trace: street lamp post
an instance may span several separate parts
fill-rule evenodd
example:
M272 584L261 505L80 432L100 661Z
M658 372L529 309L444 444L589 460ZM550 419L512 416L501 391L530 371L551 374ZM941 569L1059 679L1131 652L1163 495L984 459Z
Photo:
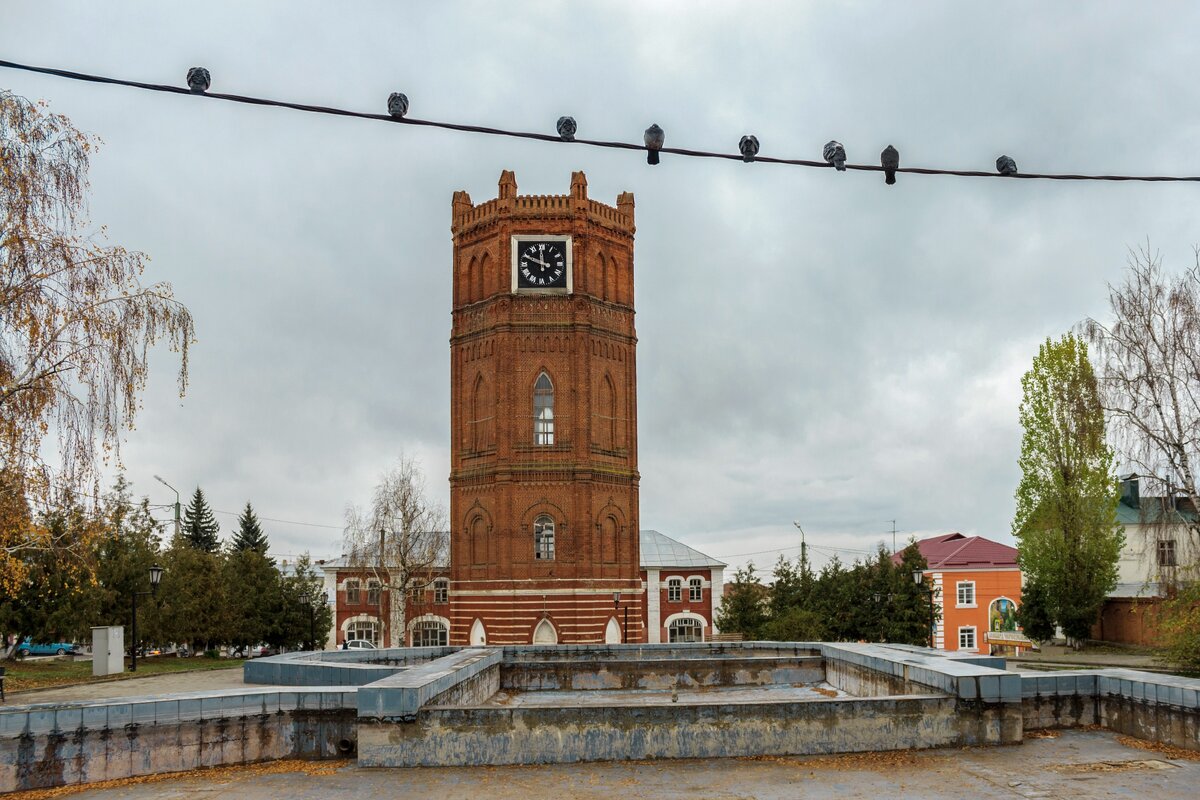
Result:
M622 643L628 643L628 603L623 607L624 611L624 623L622 629ZM620 600L621 600L621 593L618 591L613 593L614 604L614 608L618 609L622 608Z
M139 592L135 591L132 596L131 664L131 671L137 671L137 651L138 647L137 624L137 600L138 596L156 595L159 584L164 570L157 563L149 568L151 591Z
M929 597L930 619L929 632L929 645L930 649L935 649L935 631L936 625L934 603L934 591L932 586L925 583L923 570L917 569L912 571L912 576L915 584L924 588Z
M176 537L181 533L181 517L180 513L181 509L180 498L178 491L161 477L156 474L154 477L155 479L169 488L176 494L176 501L174 505L174 515L175 531Z

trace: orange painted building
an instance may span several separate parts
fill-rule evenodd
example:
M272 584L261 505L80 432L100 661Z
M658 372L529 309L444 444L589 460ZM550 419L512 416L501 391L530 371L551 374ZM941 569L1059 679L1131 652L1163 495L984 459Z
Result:
M1018 566L1016 548L981 537L951 533L918 541L917 545L928 564L926 578L934 588L934 601L941 613L935 632L934 641L937 648L952 651L1017 654L1031 645L1016 624L1015 613L1021 601L1022 576Z

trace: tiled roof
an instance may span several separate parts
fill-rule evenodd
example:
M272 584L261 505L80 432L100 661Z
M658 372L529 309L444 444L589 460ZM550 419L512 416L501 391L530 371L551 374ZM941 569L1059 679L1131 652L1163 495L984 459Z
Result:
M640 533L640 559L642 568L685 567L723 567L727 565L657 531L642 529Z
M931 570L938 570L1004 568L1013 568L1017 566L1016 561L1018 553L1017 548L977 536L966 537L960 533L951 533L925 539L917 542L918 549L926 559ZM898 561L899 553L892 558Z

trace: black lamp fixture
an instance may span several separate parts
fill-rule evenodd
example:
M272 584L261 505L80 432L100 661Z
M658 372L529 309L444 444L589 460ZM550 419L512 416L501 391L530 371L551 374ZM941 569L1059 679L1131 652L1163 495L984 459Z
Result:
M624 606L624 624L622 628L622 644L628 644L628 604ZM621 591L613 591L614 609L621 609Z
M151 591L134 592L132 596L131 652L131 671L136 671L137 665L138 640L137 631L137 597L142 596L156 596L157 592L164 570L160 565L154 564L149 569L149 575L151 587Z

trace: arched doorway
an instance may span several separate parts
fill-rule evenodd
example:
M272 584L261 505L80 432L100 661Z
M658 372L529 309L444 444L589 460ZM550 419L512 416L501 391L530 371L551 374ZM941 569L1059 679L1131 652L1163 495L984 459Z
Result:
M485 645L487 640L485 628L481 620L476 619L471 626L469 637L469 644L473 646Z
M620 627L617 621L614 617L610 617L605 632L605 644L612 644L621 643L622 637Z
M549 619L542 619L535 629L533 637L533 644L558 644L557 632Z

